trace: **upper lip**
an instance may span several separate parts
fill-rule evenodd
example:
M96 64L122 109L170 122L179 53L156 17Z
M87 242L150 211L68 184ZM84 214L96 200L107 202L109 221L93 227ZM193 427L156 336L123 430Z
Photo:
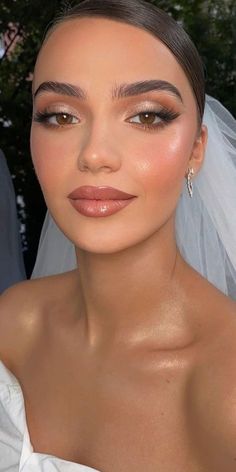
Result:
M78 199L99 200L122 200L129 199L135 197L135 196L122 191L112 187L104 186L82 186L72 191L68 196L69 198L74 200Z

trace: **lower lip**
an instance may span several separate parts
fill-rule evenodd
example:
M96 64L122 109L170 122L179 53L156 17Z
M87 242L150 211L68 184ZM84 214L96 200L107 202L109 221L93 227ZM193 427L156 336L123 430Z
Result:
M125 200L97 200L79 199L73 200L75 199L70 199L72 206L81 214L85 216L94 217L104 217L112 215L116 213L128 205L133 201L135 197Z

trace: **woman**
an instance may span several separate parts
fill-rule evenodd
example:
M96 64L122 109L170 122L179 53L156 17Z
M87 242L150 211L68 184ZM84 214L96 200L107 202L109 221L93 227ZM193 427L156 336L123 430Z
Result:
M207 127L201 124L204 107L204 78L200 59L188 36L169 16L149 4L140 1L86 0L54 24L48 33L37 58L33 87L34 103L31 142L33 162L50 212L61 230L75 246L79 269L19 284L2 295L0 310L1 403L0 470L45 471L166 472L232 472L236 468L235 382L236 331L235 302L206 280L185 261L176 244L175 215L178 202L183 198L183 185L186 179L189 202L194 202L193 177L201 173L207 140Z

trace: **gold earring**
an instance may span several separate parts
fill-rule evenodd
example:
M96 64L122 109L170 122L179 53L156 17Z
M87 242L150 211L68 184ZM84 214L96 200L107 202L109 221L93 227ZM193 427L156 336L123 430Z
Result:
M192 199L193 195L193 183L192 178L194 174L194 170L193 168L189 168L188 170L187 177L187 186L189 194L189 195Z

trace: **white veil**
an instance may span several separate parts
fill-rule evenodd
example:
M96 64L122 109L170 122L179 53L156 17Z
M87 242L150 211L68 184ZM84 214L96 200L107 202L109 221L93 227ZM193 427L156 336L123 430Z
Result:
M203 167L194 181L194 194L193 199L189 199L185 188L177 209L176 224L176 234L178 246L183 256L195 269L226 294L236 298L236 121L228 111L216 100L211 97L207 96L206 104L203 122L208 126L208 141L205 159Z
M214 98L207 96L203 122L208 128L208 141L205 159L202 169L193 181L194 187L193 199L189 197L185 183L183 183L183 191L176 211L176 239L180 252L188 263L224 293L236 299L236 122L232 115ZM62 233L56 225L51 216L47 213L42 230L37 257L32 276L34 278L67 271L76 267L76 259L74 246Z

